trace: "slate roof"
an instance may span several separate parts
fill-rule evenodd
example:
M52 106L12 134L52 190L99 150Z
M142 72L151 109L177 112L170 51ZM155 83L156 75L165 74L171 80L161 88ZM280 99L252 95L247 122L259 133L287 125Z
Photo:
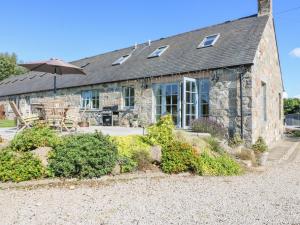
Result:
M255 15L192 31L154 41L148 47L148 43L139 44L136 50L132 47L126 48L71 62L76 65L84 68L88 76L73 75L57 76L57 89L82 86L87 85L104 83L135 79L147 77L151 77L212 69L226 67L252 64L254 60L256 52L269 16L263 16L259 17ZM0 82L0 96L4 96L49 90L53 90L53 75L31 72L24 75L11 77ZM198 49L197 47L206 36L219 33L220 37L215 46ZM157 48L164 45L170 46L161 57L148 59L147 56ZM114 61L124 55L131 53L133 51L132 56L125 62L121 65L111 66Z

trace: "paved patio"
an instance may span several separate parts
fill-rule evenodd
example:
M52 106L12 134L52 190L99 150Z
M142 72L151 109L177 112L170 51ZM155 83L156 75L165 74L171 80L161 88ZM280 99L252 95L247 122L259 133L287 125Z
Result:
M78 133L92 133L96 131L100 131L105 134L113 136L117 136L136 135L143 135L143 128L136 128L120 127L116 127L98 126L91 126L93 127L84 128L80 128L78 129ZM13 138L17 131L16 128L0 128L0 136L7 140L11 140ZM63 134L67 134L65 131Z

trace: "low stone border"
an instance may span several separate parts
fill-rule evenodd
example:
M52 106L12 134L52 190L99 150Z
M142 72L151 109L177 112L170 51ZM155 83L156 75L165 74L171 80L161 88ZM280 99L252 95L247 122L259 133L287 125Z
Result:
M0 190L17 189L24 189L29 190L27 189L48 188L67 188L72 190L80 186L91 186L89 187L97 186L108 185L112 183L119 182L124 182L137 179L148 179L167 178L175 175L171 175L160 172L155 172L147 171L145 172L141 172L125 174L117 175L113 176L111 175L107 175L100 178L88 179L61 179L57 178L40 180L28 181L17 183L10 182L6 183L0 183ZM175 176L184 177L194 176L189 173L183 173Z

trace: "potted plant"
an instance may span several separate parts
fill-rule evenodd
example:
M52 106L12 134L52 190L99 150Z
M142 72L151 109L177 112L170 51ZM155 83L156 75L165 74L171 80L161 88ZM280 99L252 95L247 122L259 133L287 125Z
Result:
M244 142L240 135L237 132L229 141L229 146L234 149L236 154L240 154L242 151L243 146Z
M259 137L255 144L251 146L254 151L257 159L257 164L260 166L264 166L266 164L268 157L269 153L268 151L268 147L265 141L262 137Z

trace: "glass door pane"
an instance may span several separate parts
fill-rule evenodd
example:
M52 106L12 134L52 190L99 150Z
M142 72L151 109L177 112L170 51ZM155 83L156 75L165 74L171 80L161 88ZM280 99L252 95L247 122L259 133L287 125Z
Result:
M185 77L183 80L183 114L182 112L183 118L182 117L183 124L183 128L189 128L191 124L191 123L194 119L198 118L198 91L196 79L188 78Z

